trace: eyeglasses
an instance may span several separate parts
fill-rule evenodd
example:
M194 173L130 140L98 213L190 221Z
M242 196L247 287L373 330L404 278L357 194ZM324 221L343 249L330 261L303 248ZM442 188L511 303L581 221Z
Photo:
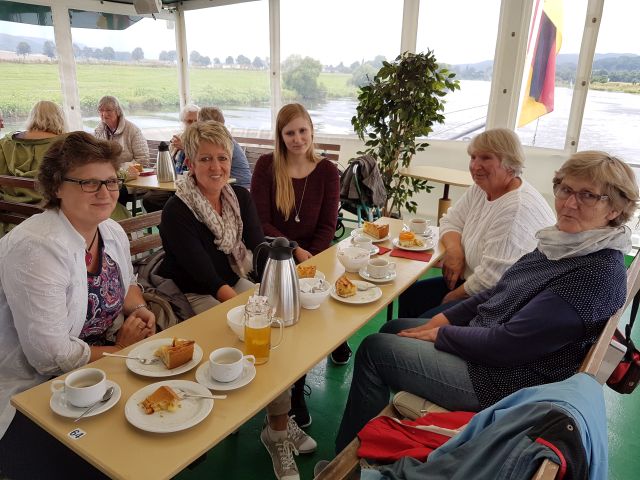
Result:
M109 179L105 180L89 179L84 180L68 178L64 178L63 180L69 182L79 184L82 190L87 193L96 193L101 189L102 185L106 186L107 190L112 191L117 191L124 185L124 180L120 179Z
M561 200L566 200L574 194L578 204L588 206L595 206L598 201L603 200L608 200L610 196L597 194L587 191L575 191L563 184L559 183L560 184L554 184L553 189L555 197Z

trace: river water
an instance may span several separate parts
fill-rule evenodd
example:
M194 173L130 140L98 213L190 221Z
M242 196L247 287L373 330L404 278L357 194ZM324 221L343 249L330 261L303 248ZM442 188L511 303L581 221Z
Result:
M602 149L618 155L629 163L640 163L640 95L590 90L582 126L579 149ZM462 80L460 90L446 96L445 125L436 125L429 139L442 139L469 138L484 128L491 82ZM555 91L555 107L553 112L517 130L523 144L563 150L571 103L572 89L557 87ZM307 105L318 133L325 134L353 134L351 119L355 112L357 104L356 98L330 99L325 102ZM260 130L270 131L271 127L271 111L269 105L241 107L236 105L219 105L225 113L227 124L235 129ZM182 129L177 112L135 112L127 117L142 129ZM86 130L92 130L98 121L98 117L85 117L84 122ZM5 131L21 129L24 125L7 123Z

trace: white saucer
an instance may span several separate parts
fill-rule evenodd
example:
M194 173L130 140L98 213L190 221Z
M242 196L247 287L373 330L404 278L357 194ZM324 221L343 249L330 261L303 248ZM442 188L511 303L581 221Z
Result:
M209 373L209 362L207 361L200 365L196 371L195 377L197 382L211 390L220 391L228 391L238 389L243 387L250 383L256 376L256 367L252 362L245 360L243 371L239 378L231 382L218 382L211 377Z
M127 366L129 370L139 375L150 377L167 377L177 375L188 371L197 366L203 357L203 352L201 347L196 343L194 346L194 352L192 360L171 370L167 369L163 362L159 361L145 365L135 359L130 358L125 360ZM157 349L164 345L170 345L172 342L172 338L163 338L146 341L129 352L129 356L147 358L154 358L154 354Z
M393 281L396 277L396 271L391 271L384 277L378 278L380 277L373 277L367 272L366 267L364 267L358 271L359 275L364 279L371 282L376 283L385 283Z
M53 393L50 400L50 408L57 414L64 417L73 418L79 417L88 407L76 407L67 402L64 397L64 393L60 390ZM106 384L107 388L114 386L114 391L112 397L106 402L100 405L95 408L84 417L86 418L98 415L112 408L119 400L121 396L121 389L117 383L107 379Z
M435 244L434 240L431 237L423 238L424 245L420 247L416 246L410 247L402 246L400 243L398 238L394 238L392 241L393 246L400 249L410 251L425 251L434 248Z
M390 238L390 234L387 234L385 237L378 239L369 235L363 231L363 228L357 228L351 231L351 237L354 237L358 235L364 235L372 239L372 242L375 243L381 242L386 240Z
M142 430L155 433L167 433L179 431L189 428L199 423L207 417L214 407L214 399L198 398L184 398L180 400L180 407L173 411L159 411L152 414L147 414L140 405L146 397L150 395L162 385L181 390L187 394L206 395L210 394L207 389L195 382L182 380L167 380L145 386L130 396L125 405L125 416L129 423Z
M372 243L370 248L369 251L370 255L374 255L378 254L380 250L378 246ZM363 244L358 244L354 241L355 239L356 238L352 237L351 242L352 246L357 246L355 247L363 248Z
M335 285L333 285L330 291L330 296L336 300L344 303L353 304L364 304L373 302L377 300L382 296L382 290L378 287L373 287L363 291L358 290L356 295L348 297L342 297L338 295L335 289ZM357 286L359 284L368 284L368 282L364 282L357 280L351 280L351 282Z

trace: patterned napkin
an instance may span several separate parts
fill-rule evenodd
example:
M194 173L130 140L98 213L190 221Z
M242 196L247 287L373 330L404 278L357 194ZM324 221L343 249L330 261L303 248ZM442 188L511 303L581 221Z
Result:
M428 262L431 258L433 254L430 252L425 251L421 252L404 250L398 248L394 248L389 256L394 257L406 258L408 259L421 261Z
M383 255L391 251L391 249L383 246L378 246L379 250L378 255Z

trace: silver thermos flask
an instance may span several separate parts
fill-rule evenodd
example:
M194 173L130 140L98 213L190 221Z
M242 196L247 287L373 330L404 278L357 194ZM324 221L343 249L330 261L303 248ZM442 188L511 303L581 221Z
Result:
M156 170L158 183L171 182L175 181L175 168L169 153L169 145L163 141L158 145L158 152L156 164Z

